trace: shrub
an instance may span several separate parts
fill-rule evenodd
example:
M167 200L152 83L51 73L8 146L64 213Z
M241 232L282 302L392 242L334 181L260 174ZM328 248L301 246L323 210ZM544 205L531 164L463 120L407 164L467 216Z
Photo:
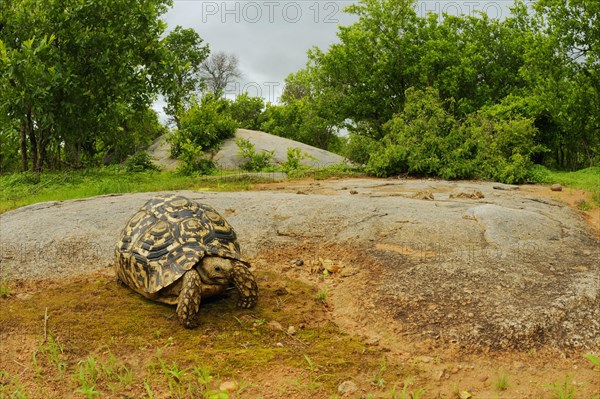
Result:
M256 152L255 145L246 139L240 138L235 141L238 147L238 155L244 162L241 166L242 169L248 171L260 171L265 169L271 165L271 161L275 151L263 151L259 153Z
M287 149L287 157L286 161L281 165L281 169L286 172L295 171L302 168L301 161L310 157L310 155L306 153L302 153L301 149L297 148L289 147Z
M211 174L216 168L214 162L206 157L201 147L195 145L189 140L185 141L187 142L181 143L179 156L180 164L178 167L177 171L184 175L203 174Z
M171 157L178 158L182 148L182 144L188 141L192 144L207 151L216 150L224 139L234 137L237 124L230 116L228 110L228 100L224 99L219 99L211 95L206 95L202 99L200 103L196 102L181 116L180 124L181 128L170 138L171 146Z
M529 179L533 155L541 152L545 149L535 143L536 130L532 120L512 115L503 116L492 107L468 115L464 121L459 123L447 109L452 103L443 103L434 89L416 90L410 88L406 93L406 104L403 112L394 116L385 126L386 136L376 149L370 154L366 171L377 176L387 176L404 173L439 176L447 179L464 178L490 179L508 183L521 183Z
M147 151L141 151L129 156L124 163L126 171L131 172L139 172L151 170L159 170L159 167L153 163Z

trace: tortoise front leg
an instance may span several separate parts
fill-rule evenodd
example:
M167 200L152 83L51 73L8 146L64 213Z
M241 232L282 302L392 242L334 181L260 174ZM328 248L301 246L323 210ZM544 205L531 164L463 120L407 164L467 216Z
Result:
M239 300L237 306L243 308L250 308L255 306L258 300L258 286L253 275L243 263L235 262L232 272L233 283L239 294Z
M193 328L197 326L197 317L201 298L202 284L200 276L195 269L191 269L184 274L182 282L182 287L178 299L178 303L176 313L182 325L186 328Z

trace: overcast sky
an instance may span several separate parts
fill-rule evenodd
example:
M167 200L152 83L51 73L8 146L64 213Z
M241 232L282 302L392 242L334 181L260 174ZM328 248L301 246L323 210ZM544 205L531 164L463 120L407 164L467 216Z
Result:
M252 96L258 95L272 102L276 102L282 91L284 79L287 75L304 67L307 61L306 51L315 45L325 51L330 44L337 40L336 33L339 25L350 25L356 18L344 13L342 9L355 1L301 0L280 1L276 0L246 0L232 1L174 0L174 6L165 16L170 29L177 25L195 29L210 47L212 52L221 51L237 54L244 79L236 88L231 88L228 98L246 90ZM471 14L475 11L485 11L492 17L496 16L503 17L509 13L507 7L512 4L512 0L488 1L436 1L429 0L418 2L418 15L424 15L428 12L458 14Z

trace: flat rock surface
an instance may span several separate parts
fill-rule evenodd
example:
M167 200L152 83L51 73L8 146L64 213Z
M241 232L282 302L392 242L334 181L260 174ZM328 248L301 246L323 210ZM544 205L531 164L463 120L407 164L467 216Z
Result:
M236 230L243 250L258 270L280 270L293 276L308 273L317 261L327 262L333 273L328 279L334 312L343 326L384 337L396 334L421 339L438 339L499 349L509 348L524 349L545 345L563 348L600 348L600 294L599 241L577 211L556 200L541 200L522 190L494 190L491 183L404 180L352 179L265 185L262 191L222 193L183 191L177 192L192 199L209 203L224 215ZM114 247L121 229L129 217L155 193L138 193L32 205L0 215L0 263L11 279L54 279L91 272L113 265ZM473 200L467 194L479 190L485 197ZM291 265L299 259L303 260L301 266Z

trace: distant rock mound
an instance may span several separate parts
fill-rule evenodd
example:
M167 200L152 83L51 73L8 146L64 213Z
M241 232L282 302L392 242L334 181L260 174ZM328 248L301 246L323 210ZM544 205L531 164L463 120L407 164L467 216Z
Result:
M299 142L263 132L243 129L238 129L234 137L225 141L218 152L214 154L212 159L220 169L233 170L238 170L244 161L238 155L238 147L236 143L237 139L242 138L250 141L255 147L256 152L267 151L275 151L271 163L279 165L287 161L287 148L299 148L306 157L301 160L301 164L307 166L317 168L339 163L348 162L345 158L339 155ZM170 158L170 145L166 140L165 136L161 136L147 149L153 161L166 170L173 170L177 168L179 161L174 159Z

